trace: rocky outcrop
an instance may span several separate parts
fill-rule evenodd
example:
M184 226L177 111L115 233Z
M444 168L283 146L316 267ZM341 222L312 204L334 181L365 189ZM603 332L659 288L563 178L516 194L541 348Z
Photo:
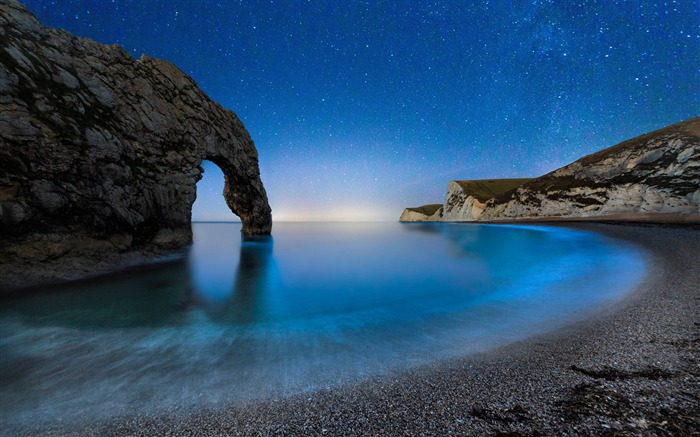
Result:
M515 190L487 202L481 220L491 220L549 217L595 217L625 214L643 214L656 213L691 214L700 212L700 118L694 118L630 140L580 159L571 164L522 185Z
M428 222L442 221L446 222L463 221L474 221L479 219L486 205L487 201L532 180L531 178L514 179L472 180L458 180L449 182L444 204L440 205L425 205L421 207L404 209L399 222Z
M448 191L446 195L443 209L444 211L444 221L470 221L478 219L483 210L484 204L472 196L466 193L459 181L450 181L448 184Z
M443 210L441 205L424 205L424 206L412 208L405 208L400 217L400 222L427 222L442 221Z
M684 218L697 218L700 211L700 118L694 118L627 141L580 159L571 164L536 179L512 179L450 182L441 217L432 221L492 221L525 219L610 217L651 220L663 213Z
M448 192L446 196L443 209L444 210L442 221L473 221L479 219L486 205L487 201L519 186L533 179L530 178L513 179L475 180L469 180L451 181L448 185Z
M14 0L0 0L0 239L0 264L4 266L39 256L53 258L79 253L84 257L91 251L108 257L109 253L173 249L191 243L191 208L196 198L196 183L202 175L201 160L214 161L225 173L224 197L231 210L243 220L243 234L270 234L271 213L259 172L257 151L248 133L236 115L208 98L189 77L171 63L143 56L137 61L118 46L107 46L44 26L25 8Z

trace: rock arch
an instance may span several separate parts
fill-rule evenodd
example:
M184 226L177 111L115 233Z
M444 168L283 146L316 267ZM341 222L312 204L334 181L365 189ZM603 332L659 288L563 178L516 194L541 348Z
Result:
M207 155L202 159L213 162L221 169L224 175L224 184L223 195L226 203L233 213L239 217L243 224L242 231L243 235L265 235L270 234L271 226L271 215L264 187L247 183L248 178L256 175L249 175L239 171L231 161L219 155Z
M57 241L59 253L72 252L76 246L108 243L105 250L122 251L152 247L171 248L191 243L191 208L196 196L196 183L201 177L200 161L207 158L220 166L226 177L225 198L230 209L243 220L243 234L270 234L271 212L260 176L257 151L250 136L236 114L208 98L193 80L171 63L143 56L137 61L118 46L106 46L88 39L76 37L63 30L45 27L25 7L13 0L1 0L0 10L0 233L5 257L21 256L11 248L44 234Z

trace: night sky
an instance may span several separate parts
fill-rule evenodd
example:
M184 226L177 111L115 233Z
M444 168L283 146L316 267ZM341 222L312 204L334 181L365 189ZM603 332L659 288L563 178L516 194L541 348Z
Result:
M261 171L276 220L397 220L404 207L443 202L449 180L537 176L621 141L700 114L700 2L693 0L657 2L643 1L439 1L341 1L85 0L29 0L24 3L45 23L106 44L118 43L137 59L142 53L171 61L192 77L211 98L239 114L259 150ZM206 175L198 185L198 198L193 215L194 220L233 219L221 196L223 178L217 167L205 164Z

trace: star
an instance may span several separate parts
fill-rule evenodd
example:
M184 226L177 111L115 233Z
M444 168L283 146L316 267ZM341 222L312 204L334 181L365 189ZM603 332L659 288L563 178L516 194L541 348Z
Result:
M363 204L366 212L386 220L396 220L404 207L442 202L448 180L537 176L621 141L697 115L700 109L695 91L700 87L700 33L697 26L698 2L529 2L516 5L497 3L473 4L461 1L397 3L323 2L177 2L154 0L138 2L24 1L42 22L106 44L120 43L127 52L170 60L193 77L210 97L236 112L252 135L259 153L261 172L276 220L304 219L304 209L331 213L345 204ZM209 169L198 186L204 194L220 182ZM202 216L231 216L226 206L202 207ZM340 168L352 177L352 184L338 173ZM314 180L314 191L306 189Z

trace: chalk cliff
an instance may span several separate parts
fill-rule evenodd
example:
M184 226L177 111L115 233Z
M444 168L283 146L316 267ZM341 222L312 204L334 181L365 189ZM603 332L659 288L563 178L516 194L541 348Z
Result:
M532 180L531 178L520 178L518 179L471 180L458 180L449 182L444 204L434 204L404 209L399 221L403 222L474 221L479 219L486 205L487 201Z
M243 220L243 234L270 234L271 212L259 172L257 150L237 115L209 99L193 80L169 62L143 56L137 61L118 46L108 46L42 25L31 12L14 0L0 0L0 241L0 264L3 268L27 260L50 260L66 255L107 257L115 253L178 248L191 243L191 208L196 198L196 183L202 176L201 160L210 160L222 168L226 181L223 195L231 210Z
M491 220L545 217L595 217L611 215L662 213L687 214L700 212L700 118L694 118L624 142L580 159L571 164L522 185L515 190L488 201L480 219Z
M434 221L490 221L524 219L623 216L630 218L659 214L672 214L694 218L700 211L700 118L693 118L641 136L582 158L569 165L535 179L509 179L486 181L450 181L441 217L433 217ZM409 216L404 221L413 221Z
M517 179L473 180L453 181L449 182L448 189L443 208L443 214L442 221L469 221L478 220L485 209L487 201L519 186L531 180L530 178L519 178Z
M442 221L443 209L442 205L426 205L419 207L409 208L405 208L401 215L400 220L402 222L423 222Z

